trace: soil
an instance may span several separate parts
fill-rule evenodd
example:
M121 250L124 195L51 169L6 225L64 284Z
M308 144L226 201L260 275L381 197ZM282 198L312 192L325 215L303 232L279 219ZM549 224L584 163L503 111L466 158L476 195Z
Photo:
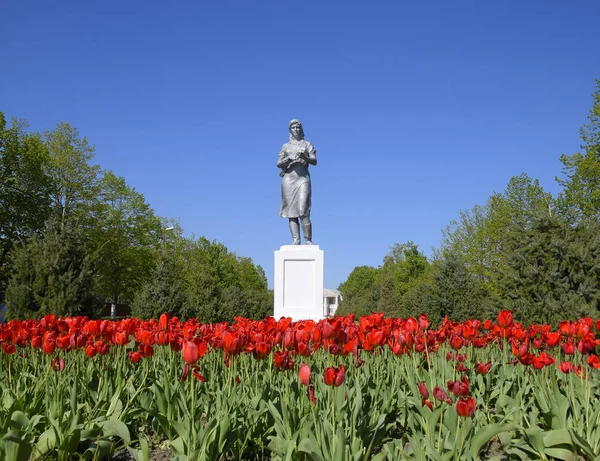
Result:
M165 449L158 447L151 447L150 452L149 461L168 461L172 459L172 454L170 449ZM115 453L111 460L112 461L135 461L134 459L126 449L122 449Z

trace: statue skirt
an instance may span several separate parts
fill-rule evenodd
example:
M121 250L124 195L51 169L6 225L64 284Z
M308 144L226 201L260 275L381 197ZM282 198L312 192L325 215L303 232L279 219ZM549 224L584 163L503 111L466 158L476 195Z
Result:
M289 171L283 176L281 187L282 197L279 217L292 218L310 216L311 204L311 186L310 177L307 167L295 167Z

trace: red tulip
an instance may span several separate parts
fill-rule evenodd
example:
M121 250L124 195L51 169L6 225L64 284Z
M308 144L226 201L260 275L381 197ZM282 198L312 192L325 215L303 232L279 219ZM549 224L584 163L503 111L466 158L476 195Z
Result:
M226 332L224 336L223 343L223 348L228 354L235 355L239 354L241 351L243 346L241 338L235 334L229 333L231 332Z
M293 331L290 327L285 331L284 336L284 347L287 349L292 349L294 348L295 340L295 336Z
M549 347L555 347L559 343L561 338L561 334L558 332L548 332L543 335L544 340Z
M563 343L562 346L562 348L563 350L566 355L573 355L575 352L575 346L574 342L570 339L568 341Z
M159 329L163 330L167 330L168 329L169 315L168 313L164 313L160 316L159 321Z
M506 328L510 327L513 323L513 320L512 311L502 310L498 313L497 323L499 327Z
M476 407L476 400L472 397L468 397L464 398L460 398L457 402L456 405L456 411L459 416L464 417L470 417L474 414Z
M288 370L293 368L294 362L290 356L287 352L279 351L274 352L274 361L275 369L278 371Z
M435 386L434 391L433 389L433 394L436 400L441 401L446 401L448 400L448 396L445 391L438 386Z
M563 361L559 366L560 371L567 374L575 370L575 366L572 362L568 361Z
M169 335L168 333L164 331L160 331L156 336L156 344L163 346L169 344Z
M260 342L255 345L253 353L255 359L262 359L266 357L270 354L271 350L271 348L269 344L265 342Z
M143 345L141 346L140 347L140 354L141 352L144 357L152 357L154 353L154 351L153 346L149 345Z
M327 320L323 322L322 327L322 338L324 339L328 339L332 337L334 333L332 325Z
M87 357L92 358L98 353L93 345L88 345L85 350L85 354Z
M316 405L316 398L314 394L314 386L313 384L309 384L307 388L307 393L309 398L314 405Z
M419 392L423 399L428 399L429 397L429 392L426 385L424 381L421 381L418 386Z
M597 342L592 334L588 333L577 343L577 348L581 354L586 355L591 351L595 349Z
M55 351L56 345L54 341L45 341L42 346L42 350L44 353L45 354L51 354Z
M15 345L12 343L4 343L3 346L4 353L11 355L15 353L16 349L15 350Z
M298 342L296 346L298 355L300 355L306 357L310 356L312 353L312 349L304 342Z
M303 385L308 386L310 382L310 369L309 365L303 363L300 367L299 372L299 377L300 381Z
M143 357L142 353L138 351L132 351L134 352L129 352L129 359L131 363L137 363L141 361Z
M31 344L33 348L38 348L38 349L42 347L42 337L38 335L34 336L33 336L31 340Z
M477 374L481 374L483 375L487 374L490 370L492 365L491 362L483 363L484 362L480 362L476 364L475 370Z
M189 373L189 371L190 365L186 363L183 368L182 373L180 377L180 382L181 382L185 381Z
M449 341L449 345L455 350L458 350L463 346L464 342L464 341L461 337L457 336L452 336Z
M63 371L65 367L65 363L63 358L54 357L51 362L51 368L55 371Z
M448 384L448 390L458 397L462 397L468 395L470 388L470 384L468 379L464 374L460 380L452 381L448 381L447 386Z
M198 346L192 341L184 341L182 349L182 356L184 361L189 364L194 364L199 360L199 355Z
M431 410L433 410L433 406L432 402L428 399L422 398L422 406L426 406Z
M114 336L114 342L120 346L124 346L128 344L129 342L129 336L127 332L116 332Z
M339 365L341 366L338 368L329 367L324 370L324 381L326 385L333 386L340 386L344 382L345 378L345 369L343 365Z
M600 367L600 362L599 357L593 354L590 354L588 357L587 361L588 365L596 369L599 369Z
M418 321L419 321L419 325L420 329L425 330L429 327L430 323L426 314L422 313L423 314L420 314Z
M456 369L457 371L462 373L464 372L468 372L469 370L470 369L463 364L465 363L459 363L456 367Z

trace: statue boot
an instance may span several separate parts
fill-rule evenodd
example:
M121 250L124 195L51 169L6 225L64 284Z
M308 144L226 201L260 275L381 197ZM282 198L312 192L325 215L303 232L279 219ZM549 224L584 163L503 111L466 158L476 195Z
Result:
M312 245L312 224L310 220L310 218L306 217L302 219L302 229L306 245Z
M300 245L301 241L300 240L300 229L299 224L297 219L290 219L289 221L289 225L291 233L293 240L293 245Z

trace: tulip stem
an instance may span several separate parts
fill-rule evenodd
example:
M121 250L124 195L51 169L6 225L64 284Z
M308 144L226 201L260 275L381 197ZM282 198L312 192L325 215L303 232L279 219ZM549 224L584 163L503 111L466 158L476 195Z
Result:
M454 447L454 459L459 459L459 456L458 456L456 451L457 445L456 441L457 442L460 436L461 422L461 416L459 415L457 419L456 434L455 442Z
M439 425L438 438L437 447L438 453L442 454L441 447L441 441L442 433L443 421L444 405L443 407L444 402L441 402L440 416Z
M336 444L335 439L336 435L335 418L335 397L336 387L332 387L331 393L332 397L332 451L332 459L335 459L335 448Z
M191 401L190 417L191 441L190 445L188 448L188 452L190 455L195 448L196 446L196 437L195 414L195 403L196 403L194 386L195 384L195 378L192 372L192 376L188 379L190 379Z

